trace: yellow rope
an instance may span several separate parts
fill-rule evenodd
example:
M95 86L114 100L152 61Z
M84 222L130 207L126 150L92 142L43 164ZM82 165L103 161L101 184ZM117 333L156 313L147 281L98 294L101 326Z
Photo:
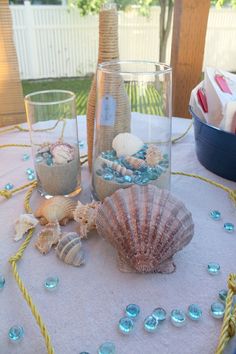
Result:
M172 143L176 143L177 142L186 136L192 127L193 123L193 122L192 120L189 126L188 126L184 133L179 136L175 138L172 138L171 141Z
M7 198L5 199L10 199L13 195L14 193L18 193L17 192L29 187L33 187L34 188L37 184L37 182L35 181L28 183L22 186L10 191L6 190L0 190L0 196Z
M9 259L10 264L11 264L14 277L23 296L25 300L30 308L33 315L37 323L44 338L48 354L53 354L55 353L51 343L51 339L49 335L46 327L29 293L25 287L21 279L17 270L17 262L24 256L24 252L31 240L34 230L35 229L31 229L28 234L25 240L20 247L16 254ZM27 191L24 202L24 208L27 213L32 213L32 211L29 202L33 191L37 184L34 182L30 189Z
M228 193L229 197L234 203L236 206L236 190L234 190L221 184L211 180L205 177L195 174L186 173L177 171L175 172L171 172L171 174L175 175L179 175L191 177L196 178L213 185L217 187L222 189Z
M0 149L10 147L31 147L31 145L27 144L3 144L5 145L0 145Z
M228 280L228 293L226 301L226 305L224 318L222 326L221 333L218 345L215 354L222 354L226 345L230 339L231 338L235 335L236 329L236 304L234 307L233 311L231 312L233 300L233 296L236 295L236 274L230 274Z
M24 132L29 132L29 129L21 127L20 125L14 125L14 126L1 130L0 129L0 134L2 134L6 133L10 131L17 130ZM59 122L63 121L64 123L64 118L63 120L59 120L50 128L36 129L32 131L37 132L39 132L50 131L56 128L56 127L59 123Z

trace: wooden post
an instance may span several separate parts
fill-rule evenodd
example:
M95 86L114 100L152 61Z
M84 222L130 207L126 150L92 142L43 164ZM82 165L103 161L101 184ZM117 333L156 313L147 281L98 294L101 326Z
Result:
M13 38L12 21L10 9L8 4L8 0L0 0L0 127L3 126L19 123L26 120L22 87L20 79L17 56Z
M171 57L171 65L173 69L173 116L184 117L189 117L188 108L189 100L192 89L200 82L201 76L204 52L207 23L210 5L210 0L175 0L174 11L174 18L172 42Z

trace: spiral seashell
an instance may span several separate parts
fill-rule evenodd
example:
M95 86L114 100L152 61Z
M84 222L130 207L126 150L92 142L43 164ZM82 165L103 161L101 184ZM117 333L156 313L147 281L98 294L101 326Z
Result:
M23 238L24 234L28 231L33 228L38 224L38 220L35 218L33 214L21 214L17 220L15 222L15 230L14 241L18 241Z
M147 163L143 160L132 156L127 156L125 159L125 160L132 168L136 169L145 168L147 167Z
M82 244L80 239L77 233L73 232L68 232L70 233L64 233L58 244L56 249L56 253L59 259L60 259L66 263L71 265L78 266L82 265L84 262L84 254L82 250L81 249Z
M115 150L118 157L125 156L129 156L134 154L138 152L142 147L144 143L143 142L140 138L130 133L119 133L113 140L112 144L112 148Z
M151 143L148 147L146 155L146 161L149 166L153 167L157 165L162 159L162 154L158 147L152 144Z
M134 185L130 188L117 190L112 196L105 198L104 202L98 209L96 224L98 234L103 237L115 247L121 261L127 263L127 268L140 272L154 272L169 273L175 271L175 266L172 259L173 255L189 243L193 237L194 227L191 215L182 202L173 197L168 190L161 190L150 184L145 186L140 186Z
M73 213L76 207L77 203L70 198L65 197L61 196L56 196L49 199L44 199L35 212L34 216L38 218L40 218L39 221L41 225L44 225L50 222L56 222L58 221L61 225L65 225L70 221L68 220L73 220Z
M53 161L58 164L64 164L69 162L73 160L74 158L74 149L70 144L59 142L58 142L50 146L50 153L51 153L53 157Z
M51 250L52 246L57 244L59 240L61 233L60 227L58 222L54 223L49 223L39 232L37 242L36 240L35 246L42 254L46 254Z
M74 212L74 218L75 220L78 224L78 232L80 236L80 238L85 238L90 231L96 228L96 221L95 223L98 207L100 204L100 202L93 202L89 204L82 204L79 200L76 207L76 208Z
M105 164L106 164L106 166L111 168L119 173L123 176L127 175L131 176L133 173L133 171L129 169L126 168L126 167L119 164L115 162L113 162L109 160L103 159Z

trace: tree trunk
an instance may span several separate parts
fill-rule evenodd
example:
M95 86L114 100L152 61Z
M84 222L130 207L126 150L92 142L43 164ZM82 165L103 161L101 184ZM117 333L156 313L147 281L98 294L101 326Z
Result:
M167 43L170 32L172 19L173 11L173 0L160 0L160 5L161 9L160 16L160 34L159 39L160 37L159 54L159 61L161 62L165 62L166 60L166 55ZM167 20L166 17L166 8L167 10Z

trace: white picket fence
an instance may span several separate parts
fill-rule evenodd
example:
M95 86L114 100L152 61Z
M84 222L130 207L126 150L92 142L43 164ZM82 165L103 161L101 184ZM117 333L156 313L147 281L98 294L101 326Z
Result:
M31 6L29 1L25 1L25 5L19 6L10 6L13 19L14 36L20 69L21 79L30 79L64 77L83 76L95 71L98 48L98 16L91 16L81 17L77 9L69 9L65 6ZM157 61L159 54L159 40L158 36L159 26L159 7L153 7L150 18L148 19L139 15L136 9L126 12L119 12L119 46L121 59L145 59ZM217 10L211 8L209 17L205 51L204 66L208 65L236 72L236 10L228 9ZM167 52L167 61L169 63L171 38L170 37Z

